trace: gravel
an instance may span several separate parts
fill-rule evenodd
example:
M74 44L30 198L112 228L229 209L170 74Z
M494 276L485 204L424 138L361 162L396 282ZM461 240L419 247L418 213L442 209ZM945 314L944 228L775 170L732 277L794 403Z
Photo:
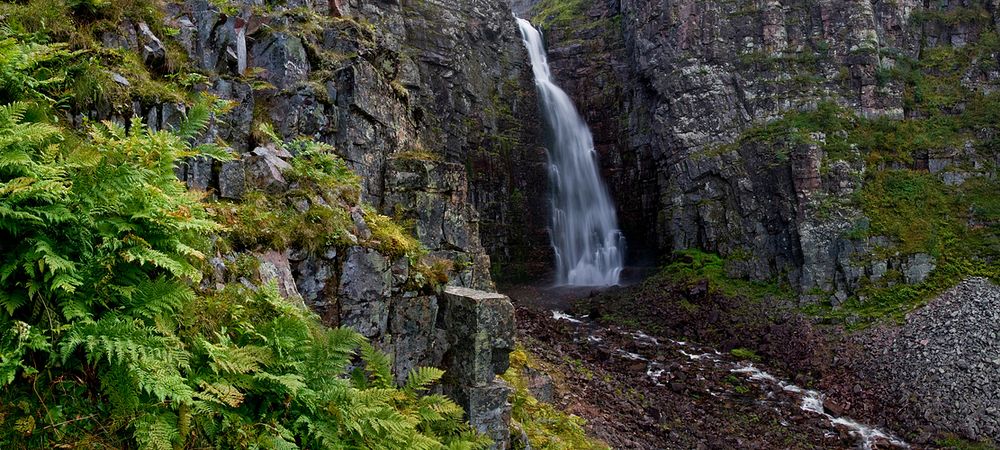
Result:
M894 328L882 328L872 333L870 346L872 357L871 370L874 375L904 409L912 424L930 424L932 432L951 432L973 439L989 438L1000 442L1000 330L1000 287L985 278L970 278L907 317L905 325Z

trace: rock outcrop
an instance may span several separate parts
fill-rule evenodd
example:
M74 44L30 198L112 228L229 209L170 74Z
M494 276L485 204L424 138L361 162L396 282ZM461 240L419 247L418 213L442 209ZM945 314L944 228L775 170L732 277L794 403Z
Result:
M490 436L498 449L509 447L510 434L508 427L511 411L508 397L513 389L495 376L505 372L510 365L509 354L514 348L515 331L514 320L514 307L506 296L456 287L448 287L444 294L443 320L447 327L450 347L445 357L445 365L449 368L446 392L467 410L473 427Z

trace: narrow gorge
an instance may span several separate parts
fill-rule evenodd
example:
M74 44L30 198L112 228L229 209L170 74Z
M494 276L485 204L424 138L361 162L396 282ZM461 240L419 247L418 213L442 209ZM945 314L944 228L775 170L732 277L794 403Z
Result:
M0 7L0 448L618 449L997 448L1000 427L1000 0L15 0Z

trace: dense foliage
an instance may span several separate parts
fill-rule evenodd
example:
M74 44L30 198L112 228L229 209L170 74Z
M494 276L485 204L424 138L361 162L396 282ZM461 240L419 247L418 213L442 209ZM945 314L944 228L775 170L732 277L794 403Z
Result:
M185 157L202 156L225 158L225 153L210 145L193 147L190 143L223 105L206 98L189 107L187 121L172 131L153 131L135 119L130 124L94 123L81 135L58 124L59 89L66 79L51 68L70 65L80 54L11 37L0 42L0 81L6 101L21 100L0 107L0 448L428 448L481 448L489 443L462 421L463 410L446 397L426 392L443 374L435 368L416 369L402 388L394 385L388 359L352 330L327 328L311 313L283 300L273 286L254 287L235 285L216 291L198 290L205 254L213 248L208 237L224 231L211 218L202 199L177 180L173 170ZM332 177L339 166L313 168Z

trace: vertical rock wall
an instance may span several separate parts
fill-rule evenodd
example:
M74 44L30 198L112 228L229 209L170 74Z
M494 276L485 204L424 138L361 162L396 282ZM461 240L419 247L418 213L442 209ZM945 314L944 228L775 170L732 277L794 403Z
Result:
M893 67L919 60L929 51L941 45L961 47L995 31L996 4L979 1L920 2L916 1L672 1L592 0L552 11L553 2L542 2L534 9L536 22L545 25L554 74L589 117L607 180L618 202L623 228L632 245L632 260L654 260L678 249L697 247L729 256L734 274L761 279L784 277L803 291L820 288L845 299L867 278L878 277L887 270L914 275L905 281L921 280L934 264L927 254L901 255L875 261L865 256L889 243L883 238L855 241L844 236L865 217L857 207L837 200L855 196L869 167L825 152L818 146L793 143L774 145L738 141L747 129L783 117L787 111L814 109L820 102L832 102L863 117L904 118L908 111L904 82L890 76ZM995 74L976 68L961 77L963 85L986 93L995 89ZM963 162L987 168L992 162L970 160L962 150L942 148L948 168ZM927 167L919 154L910 168ZM652 249L651 254L638 254L636 248ZM949 170L931 171L947 178ZM982 10L991 17L982 21Z

